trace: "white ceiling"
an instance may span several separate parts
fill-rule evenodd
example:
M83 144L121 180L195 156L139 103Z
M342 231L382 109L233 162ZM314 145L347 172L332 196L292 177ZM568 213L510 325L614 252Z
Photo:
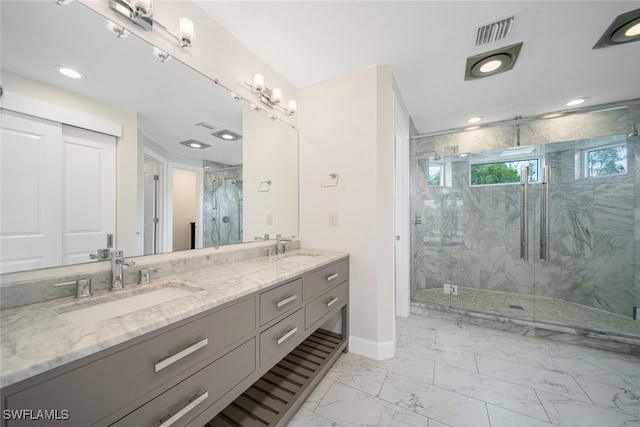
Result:
M420 134L465 126L467 117L482 115L485 123L567 109L565 102L579 96L589 96L588 105L640 98L640 42L594 50L592 48L617 15L640 7L638 1L281 1L229 1L195 0L198 5L299 89L377 64L390 66L410 114ZM517 42L524 42L518 62L511 71L471 82L463 80L467 56ZM472 44L474 28L514 13L518 14L517 27L505 43L478 50Z

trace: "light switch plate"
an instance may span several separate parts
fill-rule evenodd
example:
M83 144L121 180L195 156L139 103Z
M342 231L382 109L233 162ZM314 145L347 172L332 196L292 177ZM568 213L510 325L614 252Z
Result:
M338 224L338 214L335 212L330 212L329 215L329 226L337 226Z

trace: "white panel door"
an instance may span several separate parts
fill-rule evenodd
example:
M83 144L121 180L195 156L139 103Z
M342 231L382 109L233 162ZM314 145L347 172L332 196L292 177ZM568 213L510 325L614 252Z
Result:
M106 248L108 234L116 234L116 137L70 126L62 126L63 149L62 212L62 265L88 262L91 254L100 248Z
M61 132L60 124L0 109L0 273L5 273L61 265L61 215L61 177L59 171L62 153Z

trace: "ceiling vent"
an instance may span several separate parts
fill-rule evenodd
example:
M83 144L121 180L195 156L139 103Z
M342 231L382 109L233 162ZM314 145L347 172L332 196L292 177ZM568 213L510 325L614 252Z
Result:
M510 39L513 33L517 20L517 14L496 20L478 27L474 28L474 37L473 44L475 48L478 48L492 45L499 42L505 41Z

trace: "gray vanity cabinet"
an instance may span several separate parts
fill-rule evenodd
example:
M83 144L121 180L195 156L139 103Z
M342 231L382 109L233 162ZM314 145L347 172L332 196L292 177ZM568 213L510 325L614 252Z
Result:
M219 352L256 330L256 300L252 297L233 304L180 326L165 328L164 332L125 347L114 353L109 353L87 363L85 359L58 370L63 372L17 392L8 394L5 401L7 409L68 410L70 420L47 421L47 425L84 426L108 424L114 413L124 411L140 398L157 390L172 386L200 364L216 356ZM39 425L38 421L10 420L6 426Z
M300 278L276 287L268 291L261 293L259 297L260 311L260 325L263 326L281 315L301 306L302 302L302 287L303 280Z
M67 410L68 419L52 420L2 420L2 426L89 426L146 427L185 426L200 427L208 423L236 399L241 399L265 375L281 375L289 369L300 371L295 362L316 351L318 346L329 348L321 342L329 342L332 352L323 351L326 361L314 364L316 371L303 381L288 403L281 402L274 415L274 422L282 422L301 402L342 351L346 351L348 288L348 257L286 282L278 284L124 343L2 389L3 409L38 410ZM318 329L323 322L340 310L343 316L342 335ZM279 370L277 374L271 374L272 369Z
M171 426L176 427L185 425L205 409L217 401L256 369L255 359L256 343L254 337L248 341L175 386L113 425L119 427L146 427Z
M344 261L338 261L308 273L304 278L303 295L305 302L309 302L317 295L324 292L338 284L348 279L349 271L349 266L348 262L343 260Z

